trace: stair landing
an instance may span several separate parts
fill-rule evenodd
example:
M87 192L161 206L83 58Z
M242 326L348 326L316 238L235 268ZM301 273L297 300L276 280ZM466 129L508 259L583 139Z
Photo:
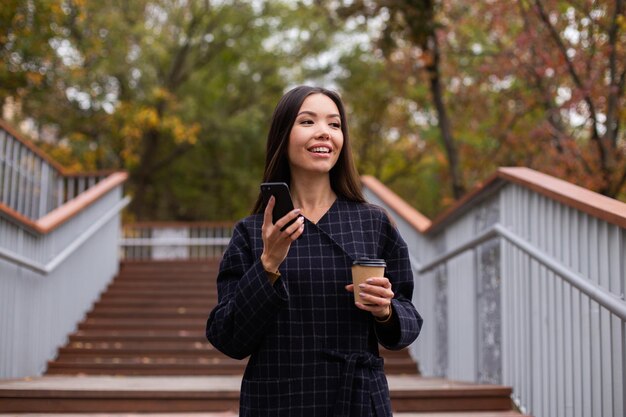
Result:
M169 416L179 412L204 412L196 416L212 416L219 417L236 416L241 376L223 376L205 377L186 376L164 377L128 376L46 376L42 377L0 381L0 410L15 412L44 413L52 409L56 413L82 413L127 412L131 403L133 412L148 412L157 413L162 410L170 410ZM471 384L435 378L417 378L413 376L389 375L388 380L392 398L403 398L404 409L397 409L394 415L400 417L427 417L465 417L484 416L499 417L522 416L510 410L509 389L501 386ZM164 417L169 414L155 414Z

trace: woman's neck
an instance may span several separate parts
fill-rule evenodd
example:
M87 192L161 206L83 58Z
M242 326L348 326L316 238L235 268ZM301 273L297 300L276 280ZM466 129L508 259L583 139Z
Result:
M321 210L324 212L331 206L337 197L330 184L330 179L328 175L314 176L311 175L303 176L292 175L292 178L290 186L294 207L301 208L305 216L308 214L313 215Z

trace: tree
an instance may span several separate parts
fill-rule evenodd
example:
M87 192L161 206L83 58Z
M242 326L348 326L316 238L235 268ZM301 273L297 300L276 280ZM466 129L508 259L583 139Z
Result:
M624 120L625 24L623 0L602 3L593 1L532 0L475 2L457 1L442 2L364 1L351 2L343 10L344 15L379 19L383 21L378 42L372 46L370 55L376 57L379 50L385 51L386 70L383 76L399 79L404 89L395 88L395 94L415 102L418 116L427 116L432 108L437 112L436 123L440 126L442 113L437 111L444 104L458 154L458 169L467 185L483 180L501 165L523 165L532 167L613 197L625 196L626 160L622 125ZM438 79L441 90L425 100L424 85L434 92L433 81ZM417 33L427 37L421 39L409 30L415 21ZM417 126L417 130L427 139L425 126ZM433 31L438 35L431 42L425 41ZM434 50L446 59L435 59Z
M0 103L4 103L8 96L19 98L25 89L42 88L47 84L46 75L49 69L56 65L58 58L48 43L56 36L59 25L64 17L61 7L60 1L38 2L29 2L17 0L5 0L0 11L0 58L3 64L0 68Z
M60 159L79 161L81 169L123 168L131 171L130 191L133 196L131 211L138 219L230 219L245 213L254 199L262 166L265 136L273 106L288 85L306 76L306 71L292 72L299 60L314 56L324 48L333 31L320 7L296 6L290 2L179 0L141 0L132 2L105 0L101 2L64 1L60 21L50 44L58 62L47 70L46 77L51 80L49 90L29 89L22 94L23 115L57 127L61 141L47 147ZM35 16L47 10L33 6Z
M460 198L465 191L460 170L459 154L453 132L451 120L445 102L445 88L441 73L442 59L440 48L438 13L439 3L434 0L421 0L417 1L399 0L369 1L365 0L347 2L345 6L340 6L336 11L342 18L358 16L364 16L368 18L381 18L385 21L377 44L390 60L396 51L410 54L414 64L425 69L433 105L437 116L437 123L447 158L449 177L454 198Z
M576 183L612 197L619 197L626 184L626 158L620 109L624 108L624 80L626 69L626 38L623 0L600 2L519 0L514 3L497 1L472 3L449 2L441 12L446 16L447 39L446 52L449 77L458 80L454 92L457 98L450 110L455 121L468 112L472 120L465 119L462 124L470 128L463 138L477 137L471 148L487 151L485 157L476 156L468 160L492 160L499 165L526 165Z

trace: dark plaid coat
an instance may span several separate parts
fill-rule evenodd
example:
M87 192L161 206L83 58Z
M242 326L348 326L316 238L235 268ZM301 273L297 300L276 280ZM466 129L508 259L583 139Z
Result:
M420 332L422 320L412 303L413 279L406 245L383 210L375 206L338 199L316 225L306 220L304 234L293 243L286 259L280 267L281 278L272 286L260 262L263 245L261 234L262 214L253 215L239 222L222 260L217 281L219 302L209 316L206 332L208 340L222 352L234 358L250 357L242 383L239 416L254 416L320 416L387 417L392 415L388 387L383 371L383 361L378 354L378 343L390 349L401 349L414 341ZM387 263L386 276L390 279L395 296L392 301L393 317L391 324L384 325L376 323L372 315L354 306L353 295L345 290L345 285L351 283L351 265L354 258L365 257L385 259Z

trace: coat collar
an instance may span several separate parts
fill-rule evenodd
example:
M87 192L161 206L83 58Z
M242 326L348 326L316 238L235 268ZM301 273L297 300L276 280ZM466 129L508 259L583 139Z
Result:
M365 249L363 244L364 237L358 226L361 220L361 212L359 203L352 202L338 197L334 204L330 208L327 213L323 216L315 226L325 235L329 238L331 242L342 250L352 261L364 255Z

